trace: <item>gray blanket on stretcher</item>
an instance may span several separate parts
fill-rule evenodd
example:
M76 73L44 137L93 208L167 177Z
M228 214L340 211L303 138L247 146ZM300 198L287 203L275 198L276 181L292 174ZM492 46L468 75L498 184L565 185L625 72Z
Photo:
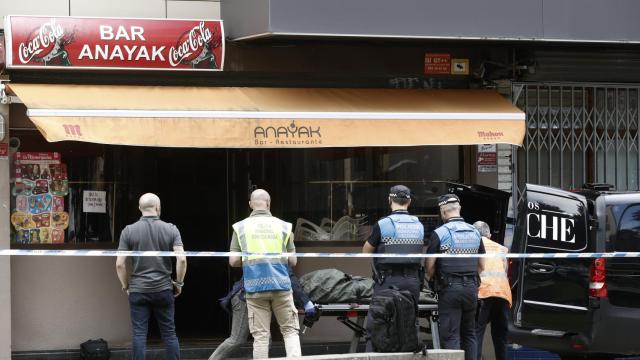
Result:
M322 269L305 274L299 278L301 284L304 290L313 302L322 304L337 303L369 303L373 292L374 281L370 278L358 276L353 276L336 269ZM425 288L421 291L419 303L423 304L433 304L437 303L433 291L427 288L425 283Z

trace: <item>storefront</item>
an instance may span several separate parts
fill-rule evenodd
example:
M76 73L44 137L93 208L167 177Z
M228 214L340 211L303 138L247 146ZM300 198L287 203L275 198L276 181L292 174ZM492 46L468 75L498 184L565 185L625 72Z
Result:
M449 186L441 180L465 183L475 176L477 144L520 144L524 135L524 114L493 90L430 90L342 88L242 87L252 84L251 75L239 76L226 86L160 86L164 78L175 79L168 68L154 74L155 84L149 85L144 71L158 70L157 64L142 58L128 70L121 57L147 47L175 46L155 37L154 28L175 28L175 35L188 34L171 21L63 18L18 18L15 24L53 24L51 48L29 60L38 51L15 53L22 43L34 43L29 31L19 31L20 27L8 25L11 80L5 92L13 102L8 120L11 140L11 247L35 249L116 248L120 229L138 218L137 199L142 192L155 192L162 198L162 217L178 226L188 250L227 250L231 224L247 215L247 194L256 187L268 189L273 196L273 213L294 224L298 251L357 251L367 236L372 223L387 212L386 192L391 184L404 183L417 195L412 209L430 230L439 224L435 200ZM104 337L116 346L127 346L129 333L126 300L119 292L111 259L63 258L17 258L12 261L13 350L35 350L31 338L37 336L39 349L72 348L88 337ZM215 303L239 274L233 273L223 259L189 259L188 287L177 303L177 327L181 337L212 339L228 334L227 317ZM190 72L223 74L224 41L211 38L194 54L176 63ZM314 258L300 263L299 273L322 267L337 267L352 273L367 275L369 267L366 261L323 262ZM306 340L334 340L344 336L340 331L315 329ZM186 22L187 29L206 35L209 22ZM101 58L109 43L112 56L118 44L124 52L109 61ZM495 149L482 166L495 168ZM211 34L222 35L222 28L212 22ZM208 68L194 68L193 59L207 63ZM130 79L110 83L110 76ZM66 66L63 77L53 71ZM74 28L73 37L64 37Z

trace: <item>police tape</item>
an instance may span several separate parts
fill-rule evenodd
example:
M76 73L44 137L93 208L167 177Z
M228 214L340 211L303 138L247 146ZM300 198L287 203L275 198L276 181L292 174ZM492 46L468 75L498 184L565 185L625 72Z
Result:
M173 257L177 256L198 257L217 257L221 258L235 256L258 256L272 258L294 256L302 258L506 258L513 259L544 258L640 258L640 252L617 252L595 253L500 253L478 254L427 254L423 253L405 254L353 253L328 253L312 252L290 253L254 253L232 252L192 251L179 252L167 251L133 251L111 250L52 250L36 249L31 250L23 249L0 249L0 256L56 256L79 257L104 257L125 256L148 257Z

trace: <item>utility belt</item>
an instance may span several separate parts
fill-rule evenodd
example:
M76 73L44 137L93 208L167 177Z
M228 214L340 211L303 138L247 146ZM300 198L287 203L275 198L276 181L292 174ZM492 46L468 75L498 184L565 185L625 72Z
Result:
M424 276L424 267L417 265L404 265L390 266L386 265L382 266L378 266L372 266L373 274L373 280L380 285L383 285L385 277L394 276L415 277L419 279L422 287Z
M435 284L436 291L441 290L449 286L456 284L461 285L465 285L472 284L476 287L480 287L480 275L476 272L471 273L448 273L444 274L440 273L436 278Z

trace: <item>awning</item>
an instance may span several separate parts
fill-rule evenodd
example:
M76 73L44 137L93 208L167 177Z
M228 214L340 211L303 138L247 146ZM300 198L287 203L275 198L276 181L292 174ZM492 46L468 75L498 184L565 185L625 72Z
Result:
M170 147L231 148L282 148L434 145L498 143L521 145L525 131L525 114L493 90L421 90L365 89L277 88L123 86L90 85L11 84L10 88L28 108L27 114L49 142L69 140L111 144Z

